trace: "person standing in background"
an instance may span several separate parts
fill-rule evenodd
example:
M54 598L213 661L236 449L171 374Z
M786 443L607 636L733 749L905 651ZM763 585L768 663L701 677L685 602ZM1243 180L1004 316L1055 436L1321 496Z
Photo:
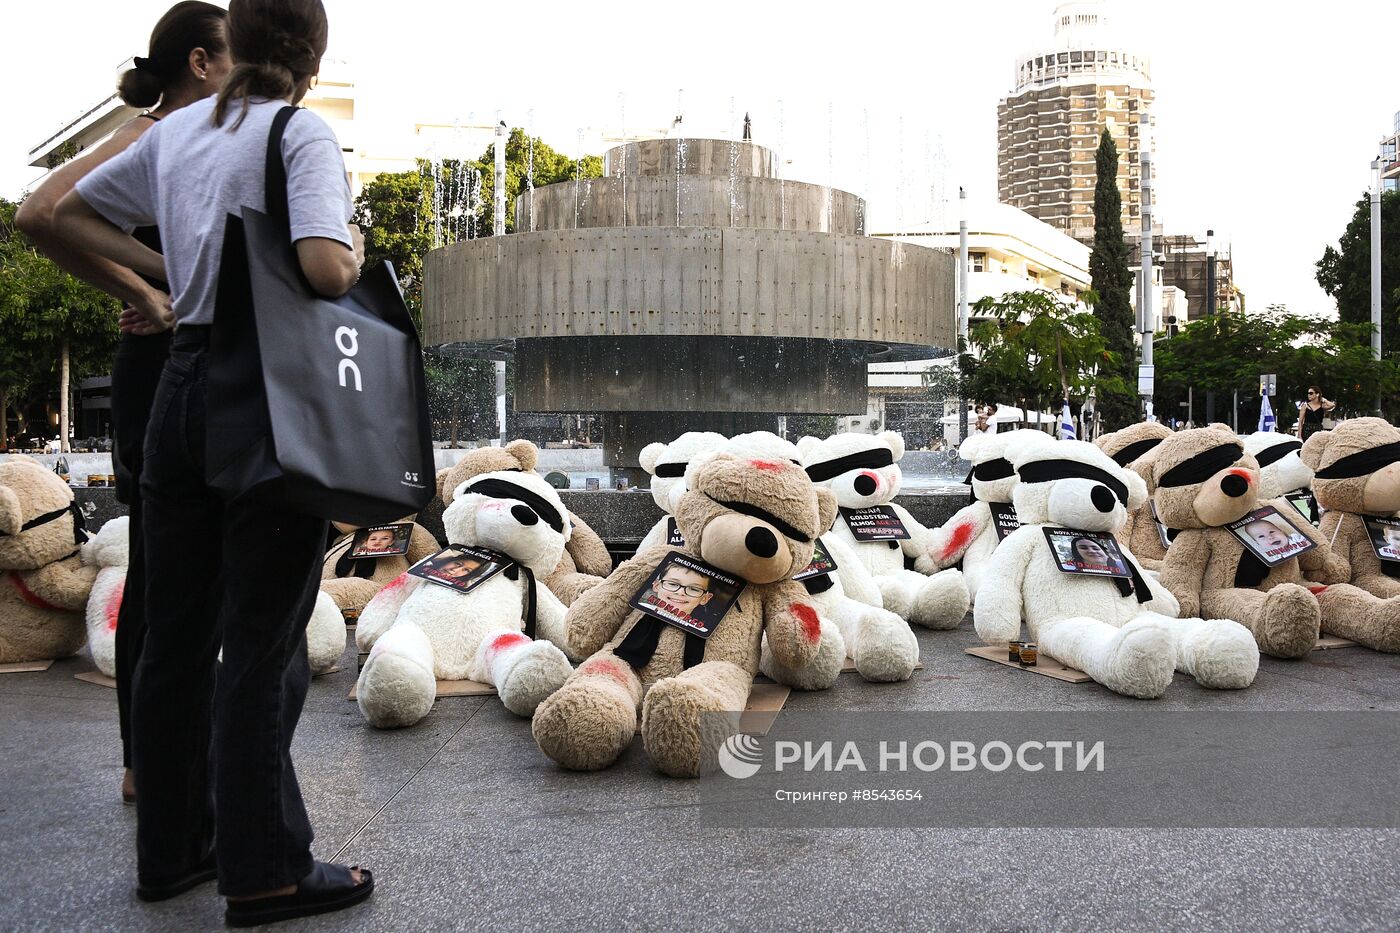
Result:
M116 628L116 681L124 770L121 792L124 803L135 804L130 728L132 677L145 637L145 599L144 516L139 488L143 445L156 387L169 352L173 320L164 277L143 276L96 255L67 247L54 233L54 208L79 180L133 144L158 121L196 101L218 93L232 66L225 34L226 10L198 0L185 0L168 9L151 32L147 57L137 57L119 80L118 95L127 106L147 109L120 127L100 146L54 171L20 206L15 222L58 266L127 303L119 322L122 333L112 370L113 471L117 477L117 500L128 505L130 561ZM153 250L160 251L159 231L154 225L136 228L133 236Z
M129 148L82 179L55 209L65 242L150 275L168 274L177 328L155 398L140 488L146 507L147 638L133 684L132 737L137 796L138 897L163 901L217 876L229 926L249 926L340 910L369 898L375 883L370 871L313 860L310 848L313 834L290 755L310 680L305 631L317 594L328 522L285 505L222 497L205 480L206 410L225 401L209 395L210 337L215 320L226 220L249 208L269 213L268 153L282 162L290 240L307 287L324 297L341 297L358 281L364 239L349 221L353 210L340 142L317 114L294 108L314 83L328 40L328 22L320 0L231 0L227 30L234 66L216 100L202 100L159 122ZM165 259L126 233L134 227L159 222ZM270 146L279 113L285 121L279 147Z
M1306 400L1299 410L1299 418L1294 432L1304 441L1320 430L1324 430L1324 421L1325 413L1331 413L1335 408L1335 403L1324 398L1318 386L1314 385L1308 387Z

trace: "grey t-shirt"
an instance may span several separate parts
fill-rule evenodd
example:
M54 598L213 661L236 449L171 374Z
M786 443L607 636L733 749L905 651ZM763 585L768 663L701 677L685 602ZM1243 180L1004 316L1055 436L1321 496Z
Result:
M83 199L109 221L127 231L139 226L158 225L175 314L181 324L212 324L226 215L238 215L243 206L265 211L265 163L268 135L273 118L286 102L254 99L242 124L233 129L241 103L232 101L222 127L212 125L213 97L177 110L149 129L131 146L81 179L75 188ZM351 245L347 224L354 212L341 147L330 127L314 112L300 111L289 121L282 144L292 240L318 236Z

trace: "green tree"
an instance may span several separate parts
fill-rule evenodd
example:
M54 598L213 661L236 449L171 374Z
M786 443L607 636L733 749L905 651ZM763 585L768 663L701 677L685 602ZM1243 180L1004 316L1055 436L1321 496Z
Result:
M1316 265L1316 280L1323 290L1337 302L1341 322L1365 325L1364 342L1370 344L1370 202L1369 195L1356 202L1354 213L1342 234L1337 249L1329 245ZM1383 355L1388 356L1400 349L1400 255L1400 190L1383 193L1381 204L1382 300L1381 312Z
M1106 430L1115 430L1139 420L1137 402L1131 390L1134 383L1134 315L1131 305L1132 273L1129 268L1130 249L1124 237L1121 219L1121 197L1117 184L1118 152L1110 133L1104 128L1096 154L1096 184L1094 200L1094 241L1090 258L1090 271L1093 288L1099 297L1094 309L1105 346L1114 356L1114 362L1105 367L1126 386L1128 391L1103 391L1099 399L1099 411Z
M973 305L974 315L982 319L969 330L969 349L958 357L969 397L986 401L1015 400L1023 410L1040 410L1047 404L1058 406L1060 399L1081 403L1092 388L1100 399L1109 393L1127 393L1131 388L1116 370L1117 359L1100 333L1098 319L1090 312L1078 310L1047 290L1011 292L997 298L985 297Z
M109 370L118 335L119 302L64 272L37 251L13 223L18 204L0 198L0 423L7 423L6 408L14 408L21 431L25 430L25 409L37 401L45 401L56 392L60 403L61 426L68 427L68 388L72 381ZM60 435L67 445L67 431Z
M1376 392L1393 397L1400 388L1400 367L1392 359L1372 360L1369 347L1369 325L1292 314L1282 305L1273 305L1260 315L1225 312L1188 323L1173 339L1158 338L1155 345L1156 397L1159 414L1184 413L1189 392L1196 397L1195 421L1201 421L1204 392L1214 391L1229 403L1237 390L1241 399L1240 428L1256 423L1259 377L1270 372L1278 376L1278 393L1273 403L1282 429L1296 416L1295 402L1304 398L1307 385L1318 383L1344 414L1365 414L1373 407Z
M381 174L364 186L356 202L355 220L365 233L366 262L385 260L392 262L415 322L420 323L423 258L427 252L458 240L491 235L493 229L494 143L475 161L445 160L438 162L419 160L416 171ZM507 232L514 232L514 198L529 186L530 177L536 188L561 181L601 176L602 160L598 155L573 160L537 139L529 140L522 129L511 130L506 145L507 207Z
M493 229L494 141L478 160L419 161L416 171L380 175L364 186L356 204L355 221L363 228L367 263L386 259L393 265L415 323L421 331L423 260L427 252L463 239L490 236ZM490 361L446 357L430 352L425 358L430 410L437 438L455 444L463 437L496 436L495 371ZM514 231L514 198L532 182L536 186L602 175L602 159L596 155L572 159L518 128L510 131L506 142L507 232Z

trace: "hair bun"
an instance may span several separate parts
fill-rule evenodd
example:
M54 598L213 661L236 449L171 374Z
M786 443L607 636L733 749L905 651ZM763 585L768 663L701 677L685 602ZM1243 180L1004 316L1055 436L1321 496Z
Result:
M118 81L117 92L121 100L130 107L147 108L157 105L163 92L163 82L150 68L139 65L123 73ZM142 59L136 60L149 66L149 61Z

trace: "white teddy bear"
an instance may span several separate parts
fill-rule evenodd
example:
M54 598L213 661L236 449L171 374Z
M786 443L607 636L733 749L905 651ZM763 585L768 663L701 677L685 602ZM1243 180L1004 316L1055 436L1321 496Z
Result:
M88 645L92 658L100 672L108 677L116 677L116 629L125 586L129 555L129 517L121 516L105 523L98 532L82 545L80 555L83 565L100 567L89 596L85 611Z
M1312 489L1313 472L1302 460L1300 454L1302 442L1292 436L1270 431L1260 431L1241 437L1246 453L1254 457L1260 468L1259 498L1261 503L1299 492L1307 493Z
M1024 429L1008 432L971 435L959 448L959 456L972 464L969 481L974 501L957 512L939 530L938 547L933 551L916 559L915 569L925 574L955 566L959 566L973 604L990 558L1000 542L1019 525L1012 501L1017 476L1008 459L1010 452L1022 450L1029 444L1055 443L1044 431Z
M930 575L905 567L933 551L942 536L918 523L906 509L893 501L900 489L903 474L896 462L904 455L904 441L898 433L887 431L877 435L851 433L834 435L824 440L805 436L799 443L803 464L813 482L832 488L841 509L830 537L848 546L875 579L882 596L883 607L909 622L933 629L950 629L959 626L971 601L961 572L949 568Z
M420 721L433 707L437 680L474 680L495 686L504 706L518 715L531 717L539 703L560 686L573 670L563 650L565 607L541 580L557 564L572 530L563 504L551 486L534 473L505 471L480 474L458 486L442 520L450 544L495 551L515 562L464 593L405 573L382 589L362 611L355 636L360 649L370 653L357 681L357 702L366 719L376 727L408 726Z
M1136 473L1122 468L1092 444L1076 441L1058 441L1010 451L1010 459L1020 479L1012 495L1021 526L997 546L988 564L973 615L977 634L988 644L1003 645L1019 636L1022 617L1042 653L1083 672L1119 694L1141 698L1159 697L1170 684L1175 669L1194 676L1202 686L1227 689L1249 686L1257 670L1259 654L1253 635L1239 623L1227 620L1177 619L1177 599L1143 570L1128 550L1120 547L1129 578L1064 573L1044 530L1059 528L1111 536L1147 498L1146 484Z
M86 606L86 619L89 649L99 671L109 677L116 677L116 628L125 589L129 560L129 517L122 516L110 520L82 546L81 558L84 565L100 567ZM320 593L306 630L309 667L314 677L332 671L343 654L346 646L346 626L340 611L325 593Z
M668 444L658 442L646 445L639 454L640 465L651 475L650 490L655 503L665 514L653 527L638 546L637 553L642 553L651 547L665 544L679 537L672 515L680 499L687 490L685 480L686 468L692 459L721 450L726 443L726 437L715 432L691 432L683 433Z

